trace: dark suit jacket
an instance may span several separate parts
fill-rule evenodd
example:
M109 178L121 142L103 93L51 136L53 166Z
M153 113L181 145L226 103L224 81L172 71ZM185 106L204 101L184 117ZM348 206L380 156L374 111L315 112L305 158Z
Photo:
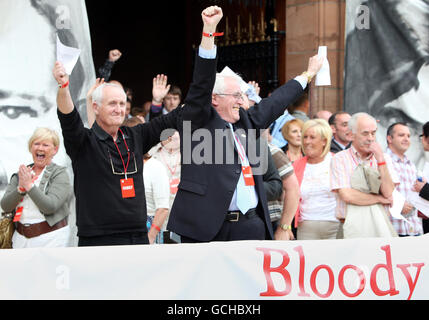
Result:
M419 196L426 200L429 200L429 185L427 182L421 190L419 194Z
M171 211L167 229L176 233L200 241L211 241L219 231L224 221L241 173L241 165L235 150L231 131L226 121L221 118L212 106L211 101L216 75L217 59L204 59L196 56L193 80L182 108L182 114L184 122L179 130L181 138L181 181ZM285 107L295 101L303 92L302 86L296 81L292 80L277 90L268 98L261 101L259 105L253 107L248 111L240 110L240 120L235 125L236 129L245 129L238 134L243 146L247 145L253 133L248 130L266 128L285 111ZM258 164L253 162L248 150L248 157L254 173L255 186L259 199L257 211L260 216L265 222L267 239L273 239L273 233L269 216L262 175L256 175ZM259 137L259 130L254 130L254 141ZM215 138L216 134L226 136L220 141ZM263 152L268 152L268 148L262 148ZM227 156L233 154L233 161ZM200 161L203 156L205 161Z
M333 138L331 141L331 143L330 152L335 153L337 153L344 150ZM351 144L351 142L347 147L346 145L346 149L350 148Z

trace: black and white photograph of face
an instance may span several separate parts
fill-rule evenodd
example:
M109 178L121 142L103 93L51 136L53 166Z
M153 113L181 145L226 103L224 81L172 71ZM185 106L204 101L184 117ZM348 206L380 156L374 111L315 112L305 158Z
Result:
M84 0L0 0L0 147L2 151L0 158L0 195L4 190L11 175L18 170L19 164L31 164L31 157L27 147L28 139L37 127L48 127L55 130L62 136L57 114L56 97L58 86L52 75L53 66L56 60L56 38L57 34L63 44L81 49L82 53L73 71L70 81L70 88L75 105L81 112L82 118L86 121L85 102L86 92L95 79L95 72L92 57L91 44L87 14ZM70 165L61 140L60 150L53 160L58 164L63 165Z
M357 0L347 0L346 28L345 91L345 110L350 113L367 112L379 120L377 140L386 146L386 132L389 125L399 121L405 122L409 126L411 134L411 146L406 155L421 169L426 159L418 137L421 133L422 125L429 120L429 0L389 0L383 1L369 0L365 1ZM357 28L356 19L364 19L362 5L370 15L366 28Z

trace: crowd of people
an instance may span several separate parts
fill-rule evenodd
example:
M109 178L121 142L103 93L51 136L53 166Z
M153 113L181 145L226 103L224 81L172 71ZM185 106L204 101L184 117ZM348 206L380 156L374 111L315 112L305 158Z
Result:
M153 79L152 98L141 107L132 106L132 90L110 79L112 68L122 54L119 50L110 50L108 59L99 70L99 77L87 95L87 129L72 100L69 89L72 84L62 64L58 62L54 65L53 75L59 86L57 98L58 112L66 151L71 160L74 175L71 181L64 167L54 164L53 159L60 146L58 134L49 128L38 128L30 139L28 147L34 164L20 166L11 179L1 202L3 212L14 212L15 231L12 248L49 247L69 246L70 230L68 223L69 205L73 190L76 198L76 221L80 246L152 244L248 240L312 240L375 237L420 236L429 231L426 214L415 207L416 198L429 199L429 176L419 173L406 154L410 146L410 131L405 123L393 123L386 132L387 149L383 150L376 140L377 120L367 113L356 113L320 111L311 119L309 113L309 86L324 62L319 56L310 57L307 70L271 93L269 97L261 98L258 84L254 81L246 82L238 75L227 70L217 74L216 28L223 15L220 7L212 6L202 12L203 36L195 62L193 81L185 98L179 87L169 84L167 76L160 74ZM429 123L423 125L421 139L424 150L429 152ZM391 209L398 200L402 205L400 216L393 214Z

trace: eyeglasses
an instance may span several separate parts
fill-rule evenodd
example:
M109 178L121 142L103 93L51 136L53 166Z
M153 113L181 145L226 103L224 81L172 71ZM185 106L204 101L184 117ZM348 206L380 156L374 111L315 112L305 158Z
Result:
M243 100L243 96L242 93L236 92L237 93L228 94L224 93L220 93L216 95L227 96L231 96L235 98L237 100L241 100L239 99Z
M112 158L110 154L110 151L108 151L110 161L112 170L112 173L115 175L125 175L125 172L116 172L113 163ZM134 171L130 172L127 169L126 175L130 175L134 174L138 172L137 167L136 159L133 151L132 154L131 152L134 162Z

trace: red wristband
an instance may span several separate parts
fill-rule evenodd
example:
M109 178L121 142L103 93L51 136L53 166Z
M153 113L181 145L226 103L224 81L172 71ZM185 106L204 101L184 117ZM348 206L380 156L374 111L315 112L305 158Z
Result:
M381 162L376 164L380 167L381 166L386 165L386 162Z
M207 33L203 32L203 34L202 32L203 36L211 38L212 37L216 37L223 36L224 34L223 32L219 33Z
M152 222L151 228L155 228L159 233L161 231L160 227L153 223Z
M25 195L27 191L25 188L21 187L18 186L17 190L20 195Z
M69 85L69 81L68 80L65 84L61 85L59 83L59 87L61 88L65 88Z

